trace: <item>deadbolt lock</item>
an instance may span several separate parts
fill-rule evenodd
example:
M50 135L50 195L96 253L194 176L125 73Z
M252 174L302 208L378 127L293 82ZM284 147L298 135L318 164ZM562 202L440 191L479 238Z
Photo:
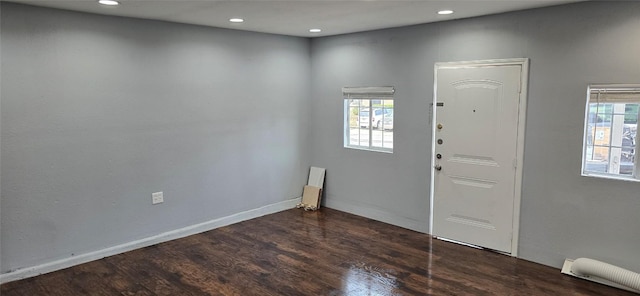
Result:
M438 124L437 127L439 130L443 128L443 125L442 124Z

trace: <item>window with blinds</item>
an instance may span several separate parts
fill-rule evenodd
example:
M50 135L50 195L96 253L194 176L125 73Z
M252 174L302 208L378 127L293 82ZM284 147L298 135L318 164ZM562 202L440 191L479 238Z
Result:
M583 175L604 177L631 180L638 180L637 160L636 153L638 147L636 139L639 115L640 97L640 85L591 85L588 90L588 94L586 110L582 173Z
M394 107L394 97L395 89L392 87L346 87L342 88L344 100L344 147L367 150L385 152L393 152Z

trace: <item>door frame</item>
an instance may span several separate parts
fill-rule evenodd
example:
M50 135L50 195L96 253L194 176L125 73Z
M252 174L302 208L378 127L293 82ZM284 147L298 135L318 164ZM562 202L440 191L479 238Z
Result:
M518 111L517 139L515 172L512 235L511 251L510 256L517 257L518 252L520 217L520 211L522 192L522 185L526 113L528 88L529 58L513 58L511 59L500 59L448 62L439 62L434 64L434 89L432 106L432 129L430 193L430 217L429 234L433 235L434 210L435 176L435 156L437 105L437 87L438 69L445 69L482 68L488 67L511 66L521 66L520 93Z

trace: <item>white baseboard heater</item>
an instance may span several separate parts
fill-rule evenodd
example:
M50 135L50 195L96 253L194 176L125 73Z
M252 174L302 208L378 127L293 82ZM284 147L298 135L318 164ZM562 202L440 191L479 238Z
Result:
M640 273L638 273L615 266L610 264L587 258L579 258L575 260L566 259L561 272L565 274L618 288L637 293L640 293Z

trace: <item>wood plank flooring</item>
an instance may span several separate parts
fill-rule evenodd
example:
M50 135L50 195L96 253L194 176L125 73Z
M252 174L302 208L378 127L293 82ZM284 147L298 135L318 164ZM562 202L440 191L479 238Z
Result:
M36 277L4 284L0 288L1 296L36 295L249 295L621 295L638 295L563 275L556 269L494 253L436 240L427 235L323 207L319 212L305 212L296 208L180 239L110 257Z

